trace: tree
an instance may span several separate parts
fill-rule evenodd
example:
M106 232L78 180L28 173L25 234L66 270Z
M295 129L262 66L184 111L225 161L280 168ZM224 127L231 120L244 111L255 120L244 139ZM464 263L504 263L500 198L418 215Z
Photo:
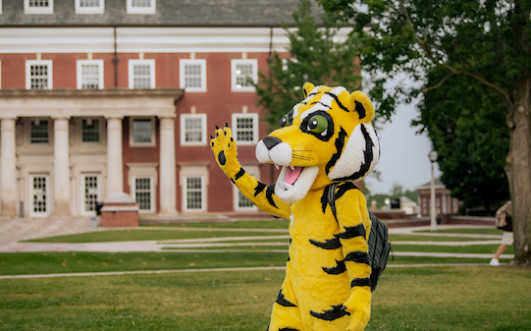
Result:
M503 104L506 126L509 136L509 149L505 166L513 208L515 244L515 261L522 263L531 261L531 178L531 92L530 39L531 33L530 12L531 4L529 0L473 0L469 1L453 0L440 1L396 0L318 0L325 10L341 15L343 19L352 20L358 33L365 32L363 40L364 44L361 59L364 70L389 77L398 71L407 72L411 78L421 84L421 89L406 89L401 86L389 93L384 89L385 77L375 81L372 97L380 100L380 110L392 114L392 105L401 97L407 100L413 96L439 88L454 76L467 76L497 95L499 104ZM427 81L425 75L434 68L444 71L444 77L436 83Z
M466 209L480 207L490 214L509 199L509 189L504 167L509 144L509 136L507 128L504 124L505 116L504 105L498 102L496 93L486 89L472 78L464 76L455 76L448 79L447 83L438 88L425 93L423 101L419 105L421 118L413 123L421 127L421 131L426 130L439 156L437 161L442 172L441 180L451 191L452 195L463 202L462 208ZM434 68L428 74L428 82L439 82L445 75L444 69Z
M258 84L254 84L258 98L258 104L267 110L264 119L268 122L271 129L279 126L281 118L299 102L303 96L301 88L304 83L308 81L318 85L343 86L349 91L359 89L360 85L359 66L358 62L360 46L356 34L351 34L343 43L336 40L340 31L347 24L339 24L337 19L321 13L319 24L312 11L312 2L308 0L299 0L298 10L293 13L296 28L283 27L290 42L289 49L289 56L283 57L276 52L272 53L268 61L268 73L259 72Z

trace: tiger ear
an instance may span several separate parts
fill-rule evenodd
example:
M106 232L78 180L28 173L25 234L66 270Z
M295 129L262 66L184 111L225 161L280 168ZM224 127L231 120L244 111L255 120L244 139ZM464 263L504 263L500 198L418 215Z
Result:
M358 114L360 122L365 123L370 123L373 118L375 114L373 105L367 95L360 91L354 91L350 96L353 106L354 104L354 109Z
M303 87L302 87L304 95L304 98L306 98L311 92L315 87L312 83L308 82L307 82L305 83L304 83Z

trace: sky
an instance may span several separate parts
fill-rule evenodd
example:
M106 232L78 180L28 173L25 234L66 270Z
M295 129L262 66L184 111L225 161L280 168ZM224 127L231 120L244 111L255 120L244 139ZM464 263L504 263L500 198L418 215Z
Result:
M390 193L394 185L398 184L402 185L404 190L413 190L431 180L431 167L428 155L432 149L430 140L425 132L421 136L415 132L419 129L411 126L411 120L418 117L418 112L416 108L416 104L400 104L397 108L390 121L382 125L380 123L380 128L377 132L380 139L381 151L381 157L379 163L374 169L380 172L380 178L379 180L372 174L364 180L373 195L379 193L385 194ZM435 162L435 177L440 176L440 172Z

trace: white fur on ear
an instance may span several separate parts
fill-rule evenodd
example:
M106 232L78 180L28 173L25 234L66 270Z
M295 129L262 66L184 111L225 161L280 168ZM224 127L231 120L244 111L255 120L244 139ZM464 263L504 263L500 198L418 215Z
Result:
M358 181L368 175L379 161L380 150L378 137L372 125L366 124L359 124L355 128L347 142L340 158L327 176L332 180L342 179L343 180ZM371 147L371 151L366 151L367 141L368 139Z

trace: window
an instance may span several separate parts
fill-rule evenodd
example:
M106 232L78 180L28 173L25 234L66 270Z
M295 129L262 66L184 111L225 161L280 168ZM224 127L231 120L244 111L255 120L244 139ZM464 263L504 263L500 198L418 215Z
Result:
M234 137L237 143L244 145L256 144L258 135L258 114L232 114L232 127L234 131Z
M98 119L93 119L89 118L87 119L82 119L82 142L85 143L99 143L100 141L100 120Z
M53 0L24 0L24 13L27 14L53 14Z
M134 191L133 195L139 207L139 211L154 211L154 202L153 177L133 177L133 187Z
M142 89L155 88L155 79L154 74L155 60L129 60L129 88Z
M96 204L100 199L100 179L98 174L87 174L82 176L83 189L82 198L82 215L94 215L96 208Z
M192 177L185 177L185 204L184 209L190 211L200 211L204 210L204 181L203 177L197 176Z
M100 14L104 13L104 0L76 0L75 3L75 8L76 14Z
M187 92L202 92L206 91L206 60L180 60L180 84L181 88L185 88Z
M52 61L48 60L44 60L40 61L36 60L26 61L26 89L52 89Z
M77 89L103 89L103 60L77 60Z
M181 145L202 145L206 144L206 114L182 114L180 123L181 141Z
M130 14L154 14L156 11L156 0L127 0L127 13Z
M30 144L49 144L49 120L45 119L35 119L31 120L30 127Z
M257 210L253 203L245 197L234 184L233 189L234 209L240 211L246 211ZM247 166L245 170L250 175L254 177L258 180L260 179L259 173L260 174L258 166Z
M30 216L33 217L44 216L48 216L49 212L48 203L49 205L48 196L48 175L36 175L30 176Z
M249 79L257 83L258 78L257 69L257 59L239 59L237 60L232 60L231 63L232 91L254 91L254 87L250 84Z
M141 145L154 146L154 122L152 118L131 118L130 125L130 145Z

